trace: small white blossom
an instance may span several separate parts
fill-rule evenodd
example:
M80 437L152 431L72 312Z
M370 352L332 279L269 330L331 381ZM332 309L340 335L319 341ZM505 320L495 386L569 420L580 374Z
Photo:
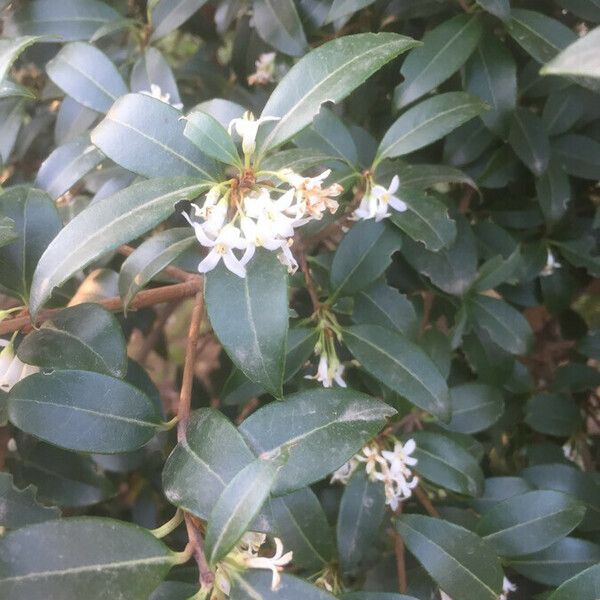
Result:
M240 229L230 224L228 224L223 227L214 241L206 239L202 245L212 246L212 248L205 258L199 263L198 270L201 273L205 273L215 268L219 261L222 259L225 265L230 271L243 278L246 274L245 265L251 257L248 252L240 259L235 256L233 249L247 249L247 242L241 236ZM202 228L196 228L197 232Z
M242 139L242 149L245 155L251 156L254 152L256 147L256 138L259 126L265 122L279 120L279 117L262 117L256 120L252 113L248 111L240 118L235 118L229 123L228 130L230 136L234 129Z
M541 272L541 276L549 276L553 274L557 269L561 268L562 265L556 259L552 251L548 247L547 254L547 261Z
M0 353L0 389L6 392L10 391L12 387L22 379L30 375L39 371L38 367L25 364L15 355L13 343L5 340L0 340L0 346L5 346Z
M160 87L156 84L152 83L150 91L146 90L139 92L142 94L153 97L165 103L170 105L179 110L183 109L183 103L172 103L170 93L163 93Z
M290 170L283 170L280 175L281 179L292 185L296 190L296 196L306 216L318 220L322 218L324 212L327 210L332 213L337 211L339 204L334 198L340 195L343 191L343 187L339 184L335 183L325 188L322 187L324 181L330 174L332 170L327 170L315 177L303 177Z
M275 554L269 558L252 554L248 556L245 561L246 566L250 568L261 569L267 569L272 571L272 579L271 590L275 591L279 588L281 580L279 572L283 570L283 567L290 563L293 557L292 550L284 554L283 544L279 538L275 537L274 539L276 547Z
M330 484L331 483L339 482L345 485L349 482L352 476L358 467L359 467L360 463L357 459L353 457L336 470L333 474L330 480Z
M341 387L345 388L347 385L343 378L344 367L338 360L336 355L335 360L330 362L327 354L323 353L320 356L316 374L313 376L306 376L307 379L315 379L319 382L326 388L331 388L334 382Z
M256 71L248 77L248 84L252 86L259 85L265 85L274 81L276 52L272 52L270 53L262 53L259 58L255 63Z
M396 174L393 178L388 188L375 184L362 199L360 205L354 212L355 219L370 219L374 218L378 222L392 214L388 212L388 205L399 212L403 212L407 210L407 204L394 194L398 190L400 183L399 178Z

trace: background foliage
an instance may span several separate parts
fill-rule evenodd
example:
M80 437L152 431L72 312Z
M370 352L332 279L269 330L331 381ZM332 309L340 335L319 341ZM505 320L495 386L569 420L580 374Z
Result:
M598 249L600 154L600 5L597 0L148 0L0 0L0 281L4 346L0 359L0 596L1 600L248 598L382 600L598 599L600 581L599 399ZM330 168L327 185L340 184L339 209L297 230L291 250L301 268L289 275L270 252L259 247L243 279L221 265L200 277L195 269L205 254L180 212L217 184L252 185L260 162L264 183L285 168L313 177ZM382 484L355 461L362 448L388 449L414 440L414 490L395 508ZM261 126L251 168L226 127L246 111L280 119ZM376 183L392 190L407 207L381 220L349 218ZM313 378L321 354L333 369L347 386L323 387ZM277 588L263 562L275 553L277 537L291 557L278 553L281 581ZM242 548L246 530L269 535L259 557ZM355 469L351 477L330 476L344 465Z

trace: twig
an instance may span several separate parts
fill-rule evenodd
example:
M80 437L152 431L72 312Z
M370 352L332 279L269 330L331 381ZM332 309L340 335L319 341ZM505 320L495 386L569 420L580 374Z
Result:
M310 297L314 312L316 313L319 309L321 305L319 299L315 283L310 272L310 269L308 265L305 252L302 246L300 253L300 266L304 276L306 287Z
M137 356L137 359L140 364L144 364L152 350L156 345L167 321L179 304L178 300L167 304L158 316L154 322L151 330L147 336L143 341L142 346Z
M130 304L130 308L137 309L194 296L201 288L201 279L196 275L184 282L143 291L138 293ZM30 316L22 316L0 322L0 336L27 328L31 325ZM116 312L124 308L121 298L117 296L95 302L109 311ZM36 322L40 323L61 311L63 309L46 309L39 312Z
M398 580L398 590L400 594L405 594L408 586L405 559L405 546L399 533L394 527L394 547ZM396 516L402 513L402 504L400 504L396 512Z
M440 513L437 510L433 505L426 492L419 486L417 486L414 491L415 495L430 516L438 518L440 517Z
M196 353L200 328L204 306L203 295L203 291L198 291L196 297L189 328L182 381L178 410L178 418L177 435L178 441L183 441L186 437L186 431L190 413L191 405L192 386L193 382Z
M211 570L205 557L203 539L195 519L191 514L186 513L184 517L189 541L192 547L192 552L198 566L199 572L199 583L203 586L209 587L214 583L214 575Z

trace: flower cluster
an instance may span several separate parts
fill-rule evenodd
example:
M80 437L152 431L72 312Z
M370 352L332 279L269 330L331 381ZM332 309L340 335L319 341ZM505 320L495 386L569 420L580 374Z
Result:
M392 450L384 450L378 442L373 442L366 446L356 455L334 473L331 479L332 483L337 481L346 484L357 469L364 464L367 476L373 481L380 481L384 484L386 504L390 506L391 510L396 511L400 503L412 496L412 490L418 485L419 479L411 470L417 463L417 459L411 456L417 447L415 442L412 438L403 444L391 435L387 441L394 446Z
M341 387L347 387L346 383L343 378L345 368L339 359L336 348L336 340L340 342L342 335L342 331L334 314L325 309L317 312L319 319L318 324L319 336L313 352L319 357L319 359L316 375L309 375L304 378L309 379L314 379L321 383L324 387L328 388L332 387L334 382Z
M297 270L298 265L290 249L293 242L294 230L312 220L320 220L326 210L335 212L339 204L333 198L341 194L343 188L339 184L323 187L324 180L330 175L329 169L316 177L304 177L287 168L277 172L260 171L256 173L249 171L245 177L224 182L216 185L207 193L202 206L193 205L193 215L183 214L192 226L201 245L211 250L197 268L203 274L215 268L221 259L230 271L241 277L246 276L246 266L258 247L277 252L280 260L292 274ZM249 112L243 118L235 119L229 125L230 135L234 130L240 135L247 166L250 156L255 152L257 131L261 123L275 118L265 117L255 120ZM276 183L266 177L278 179Z
M264 53L260 54L259 58L255 63L256 71L248 77L247 81L250 86L261 86L266 85L275 81L275 71L276 65L275 61L276 55L275 51L268 53Z
M161 87L156 84L151 84L151 89L142 91L140 93L157 99L163 102L172 106L178 110L183 110L183 103L172 103L170 93L163 93Z
M361 220L374 219L378 222L392 214L388 211L389 206L399 212L403 212L407 210L407 204L395 195L401 182L396 174L393 178L388 188L372 183L369 179L367 182L367 188L358 208L354 211L353 215L356 220Z
M225 559L218 564L215 574L215 586L221 596L229 596L232 582L236 577L237 573L250 568L271 570L272 574L271 590L275 591L279 588L281 580L280 573L292 560L293 552L284 553L282 541L275 536L275 554L271 557L259 556L260 549L266 540L266 535L261 533L247 532L242 538L233 551L229 553Z
M25 364L15 354L13 342L0 339L0 346L4 346L0 354L0 389L7 392L17 383L22 379L30 375L39 371L38 367Z

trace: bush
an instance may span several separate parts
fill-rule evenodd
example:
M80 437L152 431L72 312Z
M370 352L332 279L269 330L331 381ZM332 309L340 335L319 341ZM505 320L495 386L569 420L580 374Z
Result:
M441 600L596 599L600 588L600 483L595 468L600 456L598 253L600 146L600 2L596 0L252 0L0 0L0 309L0 600L328 600Z

